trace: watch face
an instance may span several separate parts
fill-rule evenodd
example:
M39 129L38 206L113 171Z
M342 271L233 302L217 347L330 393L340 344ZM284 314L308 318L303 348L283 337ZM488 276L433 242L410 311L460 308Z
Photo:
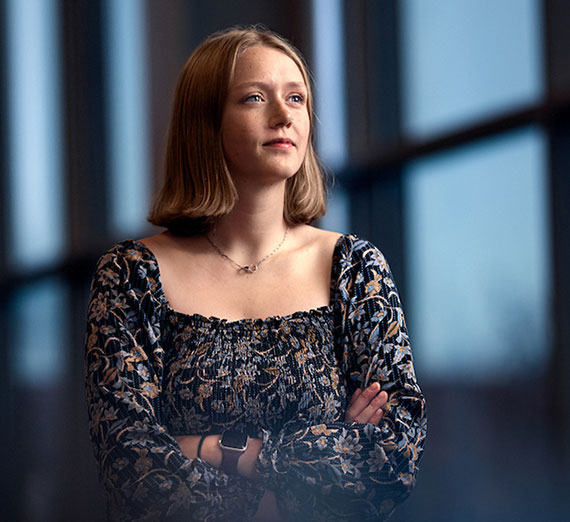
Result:
M230 431L223 432L220 440L220 444L223 448L238 451L243 451L247 448L248 436L242 432L234 431Z

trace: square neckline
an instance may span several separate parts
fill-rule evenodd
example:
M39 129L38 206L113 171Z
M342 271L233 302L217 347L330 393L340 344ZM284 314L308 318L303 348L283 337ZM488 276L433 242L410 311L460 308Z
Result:
M329 304L307 309L294 311L288 314L281 314L271 315L263 318L247 317L233 320L212 315L208 316L197 312L193 313L188 313L176 310L171 305L165 293L162 281L162 276L159 263L153 251L144 243L139 239L133 239L131 242L147 253L155 266L157 287L156 290L157 295L167 313L183 321L189 321L201 323L205 325L222 325L229 326L264 325L282 323L288 321L306 317L323 316L332 312L333 306L333 299L338 277L336 273L335 260L338 256L340 250L346 239L353 237L348 234L340 234L335 243L332 256L331 271L329 279Z

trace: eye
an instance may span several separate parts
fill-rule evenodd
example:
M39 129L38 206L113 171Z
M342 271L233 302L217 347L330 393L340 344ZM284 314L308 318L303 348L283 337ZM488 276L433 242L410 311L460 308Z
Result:
M305 99L303 95L299 94L294 94L290 96L289 99L290 100L294 103L302 104L303 103Z
M244 98L244 102L251 102L255 103L262 102L263 100L261 95L259 94L253 94L249 95Z

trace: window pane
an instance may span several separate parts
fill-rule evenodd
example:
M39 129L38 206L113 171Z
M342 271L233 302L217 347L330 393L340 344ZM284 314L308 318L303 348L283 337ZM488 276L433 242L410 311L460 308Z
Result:
M405 170L405 187L409 301L407 305L411 332L415 342L417 360L425 374L438 379L491 379L538 373L545 367L549 349L548 321L550 266L548 238L545 154L545 137L539 129L529 128L514 133L415 162Z
M58 44L58 3L39 0L9 0L6 5L8 82L7 87L8 106L9 174L10 222L12 226L10 234L9 262L21 269L31 268L56 261L63 250L65 238L63 223L63 188L61 122L60 50Z
M60 385L67 368L66 351L69 345L68 330L67 294L65 285L58 279L48 279L19 288L11 303L13 322L13 345L10 351L12 381L18 385L33 388L55 387Z
M338 0L312 0L313 58L316 87L314 91L316 110L318 117L315 123L317 143L317 152L327 167L339 171L345 166L348 154L347 145L345 90L344 76L342 72L344 70L343 23L342 2ZM328 200L327 213L319 222L319 226L341 232L349 232L349 201L346 193L340 186L333 186Z
M338 169L344 167L347 157L346 114L345 100L344 67L343 27L342 6L340 0L312 0L313 44L314 54L313 58L315 79L317 87L314 92L316 109L318 116L316 123L317 149L320 156L329 168Z
M148 79L146 65L147 59L145 49L146 42L144 2L136 0L106 0L107 53L106 58L108 85L109 137L111 193L111 224L118 235L139 234L146 225L146 217L148 212L150 187L149 168L151 161L149 154L147 107L147 85Z
M70 381L70 355L69 288L59 278L53 277L20 286L12 293L8 308L9 340L7 351L10 405L9 418L16 428L7 430L10 451L3 463L4 469L10 471L10 486L14 489L7 506L3 505L3 520L20 520L30 522L53 522L63 520L60 500L63 494L67 501L64 508L69 509L69 496L65 493L68 477L74 472L70 463L70 447L82 446L81 433L75 411L71 411L70 405L74 404L77 396L70 392L81 392L81 387L74 391L68 387L71 381L81 383L81 372L76 372ZM76 346L80 355L82 346ZM78 457L72 448L71 455Z
M536 0L401 0L400 5L403 96L403 129L412 138L423 138L501 112L540 100L544 92L542 65L540 1Z

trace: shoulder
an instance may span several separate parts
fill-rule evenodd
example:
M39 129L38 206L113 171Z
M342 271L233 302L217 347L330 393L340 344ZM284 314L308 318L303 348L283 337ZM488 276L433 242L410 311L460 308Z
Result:
M128 239L115 244L100 257L98 263L98 267L105 266L114 265L118 267L123 267L126 265L134 265L144 263L153 265L156 261L152 252L141 240Z
M298 225L291 229L291 231L295 236L300 245L308 246L312 246L317 248L332 249L338 241L343 235L337 232L322 229L309 225Z
M378 270L385 271L389 271L389 266L381 250L371 242L361 238L354 234L346 234L320 229L310 226L305 226L298 232L302 242L315 248L323 252L330 260L331 256L333 261L333 266L340 267L340 272L350 269L360 271L366 268L374 267Z
M179 261L181 256L190 260L209 252L208 243L203 234L191 235L176 235L169 231L165 231L142 239L137 242L142 247L150 254L155 262L162 266Z
M385 257L380 249L368 240L360 238L353 234L348 235L341 235L338 240L335 252L335 263L342 265L344 270L351 269L358 271L373 268L383 271L389 271L389 267Z
M140 287L147 287L149 283L151 287L155 287L159 279L157 262L152 252L142 241L130 239L115 244L99 258L96 269L95 278L97 283L104 286L115 286L127 283L131 286Z
M387 295L395 291L395 286L389 265L381 250L368 240L362 239L355 235L343 235L339 240L335 253L333 268L333 278L340 300L360 299L369 294L380 295Z
M289 227L287 251L291 254L295 254L291 258L297 264L304 266L314 266L317 264L325 267L327 272L330 274L330 270L331 260L338 241L342 234L317 228L311 225L302 224Z

